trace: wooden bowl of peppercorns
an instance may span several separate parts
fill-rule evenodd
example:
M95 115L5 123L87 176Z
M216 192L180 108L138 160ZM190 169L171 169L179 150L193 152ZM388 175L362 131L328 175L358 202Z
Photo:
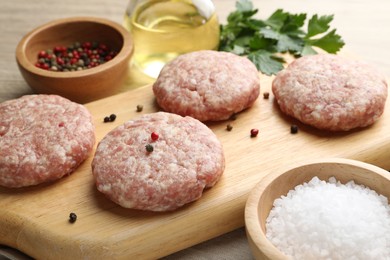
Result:
M130 60L133 53L133 43L130 33L122 26L112 21L106 19L93 17L74 17L52 21L37 28L25 35L19 43L16 50L16 59L22 75L34 92L41 94L57 94L79 103L85 103L115 94L123 84L128 74Z

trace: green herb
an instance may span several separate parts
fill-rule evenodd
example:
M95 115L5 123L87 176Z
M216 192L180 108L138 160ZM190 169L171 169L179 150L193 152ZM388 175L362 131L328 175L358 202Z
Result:
M318 47L330 53L336 53L345 45L340 35L336 34L336 29L329 31L330 27L330 23L333 19L333 15L327 15L323 16L313 15L309 20L307 24L307 31L303 30L307 16L305 13L297 14L293 14L286 12L281 9L276 10L268 19L264 20L252 18L259 11L253 8L253 3L249 0L238 0L236 3L236 11L229 14L226 25L221 25L220 45L218 50L232 52L238 55L246 56L256 65L257 69L267 75L272 75L283 69L284 59L278 54L283 53L289 53L297 57L318 53L313 47Z

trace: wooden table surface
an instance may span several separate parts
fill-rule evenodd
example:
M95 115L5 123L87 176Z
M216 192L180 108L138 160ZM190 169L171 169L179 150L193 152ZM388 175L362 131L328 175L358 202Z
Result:
M377 66L390 79L390 52L388 48L390 41L390 0L374 0L370 1L356 0L330 0L326 1L312 0L253 0L255 7L259 9L258 17L265 18L277 9L282 7L285 11L324 15L335 14L333 25L343 37L346 43L345 50ZM54 19L73 16L97 16L107 18L121 23L127 3L125 0L112 0L108 1L96 0L88 0L80 1L76 0L58 1L43 0L37 1L18 0L14 1L2 1L0 11L0 102L31 93L31 91L21 76L17 67L14 56L16 45L23 35L37 26ZM179 252L167 257L166 259L252 259L246 240L244 229L240 229ZM214 0L221 24L225 22L228 13L234 10L235 0ZM134 71L134 76L131 84L123 89L124 91L151 83L151 80Z

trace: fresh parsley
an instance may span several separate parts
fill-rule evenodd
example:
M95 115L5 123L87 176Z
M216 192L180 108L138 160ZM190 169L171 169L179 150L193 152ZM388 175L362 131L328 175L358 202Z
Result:
M258 70L267 75L272 75L283 69L283 65L286 61L278 54L285 53L289 53L297 57L318 53L313 47L320 48L330 53L337 53L344 46L344 42L341 37L336 33L336 29L329 31L333 15L327 15L323 16L313 15L309 20L307 24L307 30L303 30L307 16L307 14L293 14L286 12L281 9L276 10L268 19L264 20L252 18L259 11L253 8L252 0L238 0L236 3L236 11L230 13L227 19L227 24L221 26L220 42L219 51L225 51L232 52L238 55L247 56L256 66Z

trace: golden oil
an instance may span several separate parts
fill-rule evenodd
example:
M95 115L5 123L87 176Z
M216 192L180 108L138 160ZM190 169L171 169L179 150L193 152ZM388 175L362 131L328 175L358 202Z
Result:
M153 78L157 77L162 67L169 61L181 54L199 50L210 49L217 49L219 42L219 23L211 0L147 0L138 2L132 11L129 5L124 21L125 27L131 32L134 42L135 49L133 61L138 68L146 74Z

